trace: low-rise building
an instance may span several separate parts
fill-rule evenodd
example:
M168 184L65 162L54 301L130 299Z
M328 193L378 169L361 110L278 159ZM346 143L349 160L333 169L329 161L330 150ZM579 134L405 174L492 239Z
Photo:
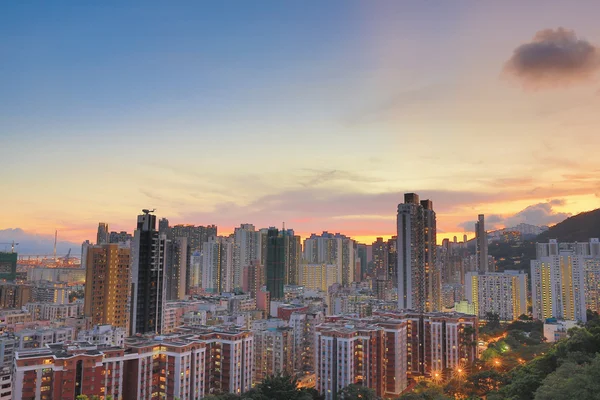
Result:
M545 321L543 327L543 332L547 342L552 343L558 341L567 337L568 331L570 329L577 326L577 321L559 320L552 318Z
M81 330L77 335L77 341L84 341L95 345L106 346L123 347L125 342L126 330L120 327L114 327L110 325L95 325L92 329L86 330Z
M16 346L18 350L29 349L43 348L48 345L58 343L63 343L71 341L74 339L74 332L73 328L67 327L63 327L61 328L49 328L29 329L25 329L15 333Z

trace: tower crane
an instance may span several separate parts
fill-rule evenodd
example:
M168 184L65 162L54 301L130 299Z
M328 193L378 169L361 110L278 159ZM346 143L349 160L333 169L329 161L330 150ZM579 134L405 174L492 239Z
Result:
M11 253L14 253L15 246L19 245L19 243L17 243L14 241L10 242L8 242L0 243L0 245L11 245Z

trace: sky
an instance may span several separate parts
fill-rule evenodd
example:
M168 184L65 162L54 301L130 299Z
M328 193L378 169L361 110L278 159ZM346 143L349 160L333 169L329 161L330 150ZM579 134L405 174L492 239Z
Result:
M487 214L490 229L518 223L553 224L573 214L599 208L600 164L595 150L600 143L600 82L598 78L600 59L599 1L482 2L478 1L231 1L133 2L6 2L0 6L0 151L3 168L0 183L0 242L48 238L58 229L60 240L77 243L94 238L98 221L109 222L111 230L133 230L141 208L156 208L156 214L174 223L217 224L223 234L244 222L259 227L286 225L304 236L323 231L344 233L365 242L395 234L395 212L406 191L431 199L437 214L438 239L471 232L478 213Z

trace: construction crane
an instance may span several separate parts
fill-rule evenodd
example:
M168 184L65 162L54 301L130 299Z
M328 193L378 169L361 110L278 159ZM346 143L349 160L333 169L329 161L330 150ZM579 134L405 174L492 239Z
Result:
M69 259L70 259L71 249L70 247L69 250L67 254L64 258L64 262L67 263L68 263Z
M19 245L19 243L17 243L14 241L10 242L0 243L0 245L11 245L11 253L14 253L15 246Z

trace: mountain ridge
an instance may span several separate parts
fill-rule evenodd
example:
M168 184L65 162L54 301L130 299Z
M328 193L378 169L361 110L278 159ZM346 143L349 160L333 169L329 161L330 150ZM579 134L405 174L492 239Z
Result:
M563 221L551 227L546 231L537 236L536 241L540 242L552 239L556 239L560 242L587 242L591 238L600 238L600 208L580 213L570 217Z

